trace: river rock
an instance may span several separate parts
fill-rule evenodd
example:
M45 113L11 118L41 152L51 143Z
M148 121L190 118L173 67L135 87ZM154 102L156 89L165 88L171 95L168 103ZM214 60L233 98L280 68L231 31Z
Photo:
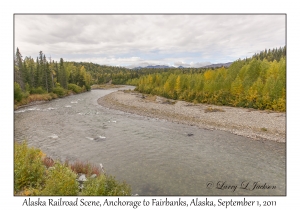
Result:
M81 174L78 179L79 182L83 182L87 181L85 174Z
M93 174L89 177L92 178L96 178L98 176L95 174Z

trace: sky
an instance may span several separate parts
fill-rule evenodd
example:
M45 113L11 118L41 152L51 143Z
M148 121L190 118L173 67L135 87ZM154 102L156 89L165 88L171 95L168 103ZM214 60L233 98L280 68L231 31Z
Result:
M23 57L28 56L36 58L41 50L48 58L58 61L61 57L66 61L80 61L97 63L102 65L121 66L130 68L138 66L157 65L162 65L192 67L199 67L211 64L230 62L250 56L265 49L279 48L285 45L286 37L285 15L221 15L181 14L173 15L169 14L159 15L134 14L128 15L59 15L55 14L49 15L27 15L15 14L14 18L15 36L15 48L18 47Z

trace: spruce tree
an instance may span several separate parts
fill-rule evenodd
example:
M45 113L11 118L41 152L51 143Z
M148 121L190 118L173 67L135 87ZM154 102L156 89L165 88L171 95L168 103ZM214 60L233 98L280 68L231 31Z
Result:
M25 88L23 74L23 65L22 56L19 50L19 48L17 48L16 53L15 59L14 62L14 81L19 84L21 89L24 90Z
M68 81L66 70L64 66L64 63L63 58L60 58L59 73L60 71L60 82L61 86L65 89L67 89L67 84L68 86L67 79Z

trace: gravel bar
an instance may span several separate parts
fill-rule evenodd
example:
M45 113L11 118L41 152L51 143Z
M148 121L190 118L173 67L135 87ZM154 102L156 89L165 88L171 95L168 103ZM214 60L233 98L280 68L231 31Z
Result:
M257 110L253 109L211 105L207 104L195 104L183 101L176 100L172 100L157 96L151 96L146 94L142 94L134 91L119 90L98 99L98 104L104 107L119 110L130 113L149 117L163 119L174 122L197 126L200 128L213 130L216 129L230 132L234 134L243 136L258 140L272 140L278 142L286 142L286 112L277 112Z

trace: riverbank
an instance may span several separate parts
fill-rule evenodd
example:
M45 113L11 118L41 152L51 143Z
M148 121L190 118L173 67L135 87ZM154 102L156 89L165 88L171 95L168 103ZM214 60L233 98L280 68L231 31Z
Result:
M133 91L128 91L117 91L98 99L98 104L105 107L131 113L154 118L165 119L169 121L191 125L197 126L204 129L219 130L227 131L234 134L247 137L254 139L272 140L278 142L286 142L286 113L257 110L253 109L222 106L203 104L195 104L183 101L178 101L167 99L162 97L143 94Z
M76 92L69 90L63 95L58 96L58 95L54 93L36 94L32 94L27 97L23 99L19 102L15 102L14 105L14 110L18 110L18 109L30 106L32 106L46 103L50 101L58 98L62 98L70 96L76 94L78 94L86 92L86 91L78 93L74 93Z
M21 196L77 196L75 195L84 196L105 196L112 195L116 196L131 195L131 187L124 182L117 181L113 176L107 175L101 166L97 166L88 162L77 161L73 162L65 161L64 163L49 157L39 149L32 147L28 147L26 141L21 143L15 142L14 147L14 195ZM110 187L104 187L108 185Z
M115 88L120 88L125 87L124 85L120 85L108 84L101 84L99 85L95 84L97 85L93 85L92 84L91 89L106 89L104 90Z

